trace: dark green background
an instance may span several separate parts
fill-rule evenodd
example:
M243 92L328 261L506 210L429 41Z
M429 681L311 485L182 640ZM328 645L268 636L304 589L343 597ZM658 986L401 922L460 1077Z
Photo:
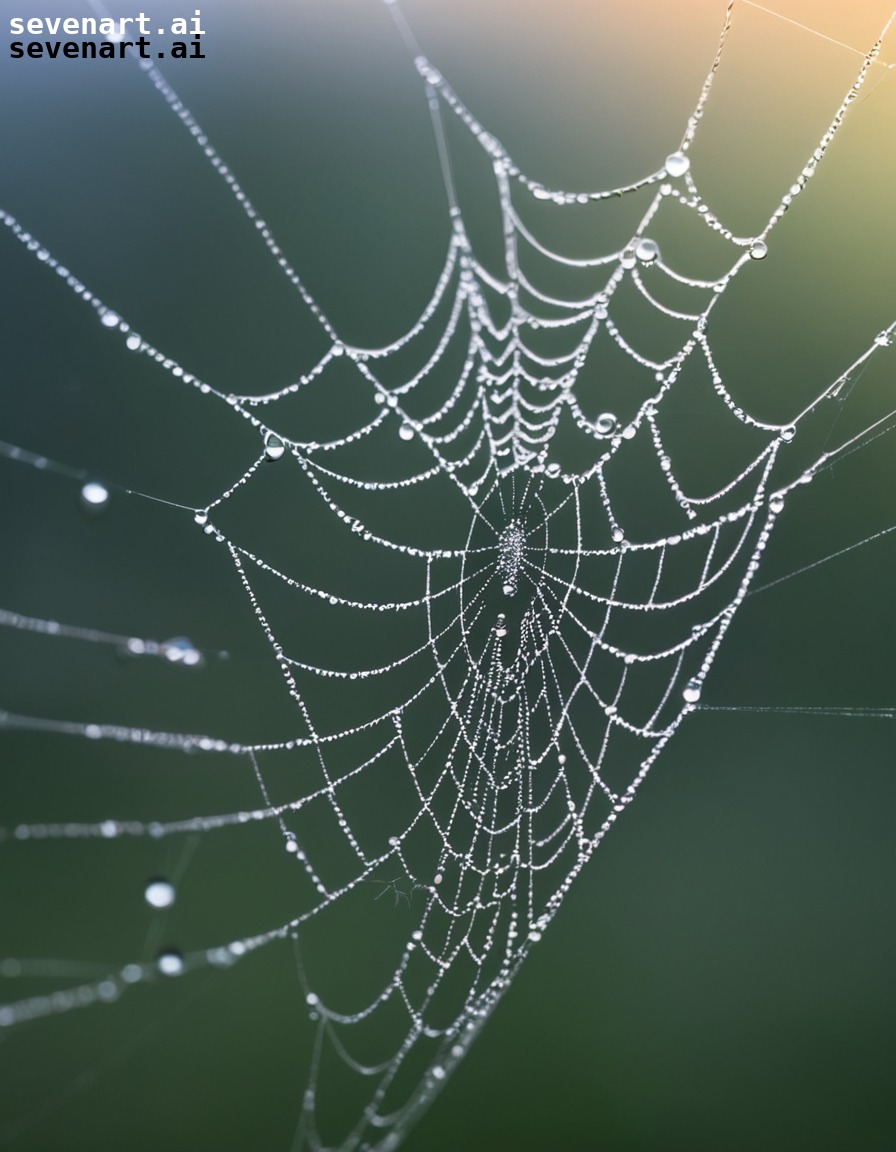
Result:
M893 721L708 712L690 717L657 764L633 808L599 851L469 1056L405 1145L413 1150L892 1149L896 1144L892 1107L894 1015ZM380 4L207 6L207 62L171 67L167 73L267 218L322 306L349 340L376 344L403 331L429 292L448 234L443 194L418 79ZM312 330L224 191L135 67L3 61L2 204L142 334L219 388L251 391L291 378L312 361ZM186 633L200 646L232 654L195 674L149 662L125 664L106 648L13 633L3 636L0 708L57 719L95 719L250 739L281 732L291 723L281 684L232 570L183 513L117 493L106 515L89 521L78 512L76 483L0 459L0 605L37 616L159 638ZM73 1013L0 1036L0 1141L21 1152L156 1148L287 1151L299 1109L309 1034L290 950L276 945L230 970L137 990L113 1007ZM676 144L713 52L722 4L684 4L677 20L646 2L620 17L614 5L453 7L420 2L407 11L427 50L478 115L533 177L573 189L612 185L653 169ZM1 438L119 484L192 506L211 500L251 461L257 446L244 425L125 351L66 289L8 236L3 236ZM748 406L782 420L839 373L893 316L893 79L857 107L818 176L774 237L771 256L730 290L709 332L720 364ZM892 536L748 600L730 631L703 698L715 705L893 705ZM696 177L720 216L755 231L809 154L855 70L855 57L745 9L694 155ZM148 945L143 880L177 866L178 846L139 842L0 845L1 954L125 961ZM48 736L0 733L0 822L193 815L256 803L246 768ZM206 837L192 858L165 933L185 948L204 946L286 918L289 867L270 828ZM892 443L884 436L797 494L785 511L760 584L894 523ZM894 378L892 351L865 373L840 427L858 426L888 411ZM4 979L1 1000L24 990ZM337 963L364 966L363 950Z

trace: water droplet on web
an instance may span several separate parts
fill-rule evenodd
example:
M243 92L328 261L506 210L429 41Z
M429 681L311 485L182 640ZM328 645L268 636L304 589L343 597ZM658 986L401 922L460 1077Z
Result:
M702 683L698 678L693 678L688 681L682 693L683 699L688 703L694 703L698 702L701 696L702 688Z
M620 266L625 269L630 269L634 268L637 262L637 258L633 247L627 247L623 252L620 258Z
M617 526L612 529L611 533L611 537L614 542L619 543L624 540L624 533L622 529Z
M119 316L114 312L110 310L105 310L101 316L101 323L108 328L114 328L118 327L121 321Z
M272 461L279 460L285 453L286 447L282 439L272 432L268 432L265 437L264 446L264 454L267 460Z
M412 426L405 422L399 427L399 437L404 441L409 441L413 439L415 434Z
M144 891L144 898L151 907L158 909L168 908L174 903L176 896L174 886L166 880L157 879L148 883Z
M126 346L129 350L134 351L138 350L140 347L142 342L140 336L135 333L131 333L127 338L126 342Z
M203 655L187 637L176 637L165 641L160 646L160 651L163 657L171 663L195 667L203 663Z
M690 164L690 159L682 152L678 151L667 156L664 167L667 174L671 177L676 178L682 176L689 170Z
M545 473L550 477L555 478L559 476L561 469L559 463L555 462L550 462L545 468Z
M200 510L195 513L194 518L195 523L201 526L207 525L208 519L208 512Z
M109 504L111 497L109 490L101 482L91 481L84 484L81 490L80 497L82 505L86 510L93 512L101 511Z
M781 439L786 442L789 442L793 440L796 434L796 428L793 426L789 426L782 429L779 434Z
M769 499L769 506L772 512L776 513L776 514L783 510L785 502L783 496L776 494Z
M175 949L167 949L158 955L156 965L159 973L165 976L177 976L183 973L184 969L184 960L182 954Z
M644 238L637 245L635 252L638 259L645 263L650 263L654 261L659 257L660 253L659 245L653 240Z
M760 240L756 240L750 245L749 253L752 259L757 260L764 259L768 253L768 248L765 242Z
M892 343L892 339L889 333L885 332L881 332L875 339L875 345L882 347L889 347Z
M616 430L618 422L616 417L611 413L601 413L598 417L595 423L595 430L602 436L611 436Z

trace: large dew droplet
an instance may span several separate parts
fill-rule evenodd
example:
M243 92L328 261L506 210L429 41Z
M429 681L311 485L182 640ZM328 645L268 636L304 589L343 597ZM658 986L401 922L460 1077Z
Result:
M176 894L174 887L170 882L160 879L149 881L144 891L144 898L151 907L158 909L168 908L175 902Z
M690 164L690 159L682 152L678 151L667 156L664 167L666 172L670 177L675 178L682 176L689 170Z
M750 257L755 260L762 260L768 255L768 246L763 240L756 240L751 245L749 251Z
M595 428L598 434L602 436L610 436L616 431L618 423L617 419L613 413L601 413L598 417L595 423Z
M414 437L414 429L409 423L402 423L399 429L399 437L404 441L411 441Z
M698 678L693 678L688 681L682 693L683 699L688 703L694 703L698 702L701 696L702 688L702 683Z
M640 261L644 263L651 263L658 259L660 252L659 245L653 240L645 238L640 240L636 248L635 254Z
M156 963L158 971L163 975L168 976L178 976L182 974L184 970L184 960L182 954L175 949L167 949L159 954Z
M264 446L264 454L267 460L272 461L278 460L284 455L286 448L284 443L281 438L272 432L268 432L265 437Z
M81 490L80 496L82 507L91 512L98 512L102 510L109 504L111 497L109 490L101 482L91 481L84 484Z

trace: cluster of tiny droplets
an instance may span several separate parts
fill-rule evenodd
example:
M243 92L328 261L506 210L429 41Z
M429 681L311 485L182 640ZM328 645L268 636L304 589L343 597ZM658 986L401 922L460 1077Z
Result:
M814 174L880 50L875 46L813 153L758 236L736 237L701 198L688 155L721 58L721 45L681 142L650 175L625 187L586 193L554 192L523 174L503 145L478 122L426 58L415 59L438 127L444 110L472 134L490 161L502 214L504 272L490 272L478 259L456 200L450 194L451 232L444 265L416 323L388 346L369 350L344 343L193 116L151 62L140 67L222 180L280 269L329 339L319 361L290 383L259 395L223 393L154 347L92 293L11 216L0 212L0 222L95 312L102 326L176 379L225 405L257 432L258 451L231 486L191 515L234 570L296 709L298 731L291 739L253 744L111 724L68 722L0 713L0 725L250 761L264 801L252 809L178 819L23 824L3 834L12 840L161 838L262 822L274 826L315 894L287 923L193 953L166 947L154 964L130 963L77 987L0 1006L0 1025L11 1025L116 999L134 984L207 966L225 967L277 940L301 948L302 928L322 911L390 868L407 879L414 922L398 965L372 1002L353 1012L325 1000L298 970L318 1039L304 1101L304 1137L311 1148L325 1147L314 1123L323 1046L328 1044L370 1084L369 1100L340 1147L394 1149L409 1124L458 1062L561 904L567 891L685 716L699 705L705 677L752 579L789 491L831 458L829 453L790 484L773 486L774 466L806 416L843 386L843 376L783 426L762 422L734 399L711 355L708 326L713 309L740 269L767 257L770 232ZM285 572L235 539L224 526L224 507L271 465L295 470L313 498L372 551L415 568L418 592L382 601L347 595ZM273 581L327 611L409 616L421 625L418 646L374 668L340 670L284 646L265 610L261 581ZM689 363L700 364L727 414L765 436L754 458L715 492L694 494L680 479L663 435L663 406ZM586 206L640 191L652 197L634 233L621 249L579 258L558 255L525 223L526 200ZM353 492L388 493L448 479L470 511L468 542L438 549L373 527L351 507ZM371 394L370 414L339 436L299 439L279 427L278 402L327 381L329 369L348 360ZM632 537L614 487L612 465L633 443L648 444L679 515L672 529L654 540ZM419 798L415 816L373 850L355 834L347 796L354 779L395 757ZM379 715L326 728L316 722L303 689L305 681L389 680L409 666L424 668L415 692ZM667 263L650 227L670 206L690 212L732 246L729 269L711 281L686 276ZM645 397L627 413L594 410L586 370L596 340L610 340L643 377ZM206 659L186 638L155 642L1 612L0 625L102 643L196 668ZM614 316L614 299L625 284L653 309L681 325L681 343L662 361L641 352ZM289 822L314 804L326 804L356 865L352 879L333 882ZM370 1069L350 1059L351 1026L396 1000L404 1006L408 1026L388 1063ZM673 609L690 611L689 625L678 641L634 650L615 639L617 621ZM286 756L301 748L315 757L318 784L281 804L270 802L263 758ZM427 463L389 481L345 468L346 451L369 440ZM380 1108L397 1074L423 1037L438 1042L438 1053L406 1106L386 1117ZM524 273L520 250L591 277L591 291L558 299ZM429 1006L459 961L472 959L477 973L452 1023L433 1025ZM586 466L572 468L557 449L564 426L589 439L593 452ZM425 344L429 351L415 373L387 385L384 370L401 351ZM668 570L681 552L697 558L695 581L685 590L668 590ZM114 495L101 481L84 478L80 497L86 512L102 512ZM638 673L657 663L667 670L664 689L645 710ZM661 305L655 291L664 278L693 293L692 311ZM145 902L157 911L175 903L176 886L158 877L145 886ZM362 732L376 736L375 748L346 771L339 752ZM449 392L434 387L449 349L463 353ZM433 974L425 992L412 991L406 972L421 955ZM622 772L613 762L620 735L636 738L640 752ZM423 870L410 846L424 829L439 846ZM651 593L629 591L646 562L654 566ZM542 333L569 338L566 352L540 350ZM1 452L36 468L49 463L6 445ZM442 720L422 743L432 700L439 701ZM852 372L892 339L891 327L851 367ZM496 319L493 297L506 304L509 320ZM589 729L581 725L579 700L588 706ZM448 920L448 933L437 936L434 921ZM434 805L447 792L447 813Z

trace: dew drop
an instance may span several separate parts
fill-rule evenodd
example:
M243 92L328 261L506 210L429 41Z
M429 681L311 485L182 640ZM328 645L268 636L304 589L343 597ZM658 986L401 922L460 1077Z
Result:
M611 537L614 542L619 543L624 540L624 533L622 529L617 526L613 528L611 533Z
M286 447L281 438L272 432L268 432L265 437L264 444L264 454L267 460L272 461L279 460L285 453Z
M403 423L399 429L399 437L404 441L411 441L414 437L414 430L411 425L407 423Z
M550 477L555 478L559 476L561 469L559 463L555 462L550 462L545 469L545 473Z
M875 339L875 344L880 347L887 347L891 345L892 341L890 334L886 332L881 332Z
M616 431L618 422L616 417L611 413L604 413L599 415L595 423L595 428L598 434L602 436L610 436Z
M105 310L101 316L101 323L108 328L116 328L120 323L120 318L117 314L110 310Z
M176 894L174 887L170 882L160 879L156 879L149 882L144 891L144 898L151 907L158 909L168 908L175 902Z
M694 703L698 702L701 696L702 688L702 683L698 678L694 678L688 681L682 693L683 699L688 703Z
M780 438L787 443L793 440L796 434L796 428L792 426L784 427L780 432Z
M195 523L201 526L207 525L208 519L208 512L200 510L195 513L194 518Z
M620 258L620 264L623 269L631 269L635 267L637 260L635 253L635 249L631 247L627 247L623 252Z
M83 485L80 495L82 507L91 512L98 512L102 510L109 504L111 497L109 490L102 483L95 481L89 481Z
M773 495L769 501L769 506L772 512L776 514L781 512L783 510L785 502L783 496L779 495Z
M667 156L664 167L666 172L670 177L675 178L682 176L689 170L690 164L690 159L682 152L678 151Z
M757 260L762 260L768 255L768 248L765 242L760 240L756 240L750 245L749 253L752 259Z
M644 263L650 263L656 260L660 254L660 250L658 245L654 240L644 238L637 245L635 252L638 259Z
M184 959L180 952L175 949L167 949L158 955L156 965L159 973L165 976L177 976L183 973L184 969Z
M127 338L126 342L126 346L129 350L134 351L138 350L140 347L142 342L140 336L135 333L131 333Z
M204 662L202 654L187 637L176 637L165 641L160 646L160 651L162 656L171 663L194 667L199 666Z

